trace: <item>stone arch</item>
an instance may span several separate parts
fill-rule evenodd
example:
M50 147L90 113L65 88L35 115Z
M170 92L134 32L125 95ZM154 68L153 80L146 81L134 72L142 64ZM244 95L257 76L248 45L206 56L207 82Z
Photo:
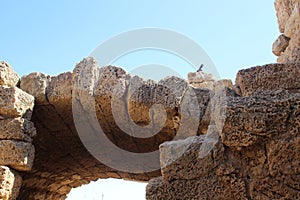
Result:
M33 111L31 120L35 125L38 134L32 142L35 147L36 153L32 170L27 172L22 173L23 180L22 185L18 199L64 199L71 189L99 179L112 178L118 178L137 181L147 181L153 178L161 175L160 170L144 173L133 173L123 172L109 167L103 164L91 155L82 143L77 133L72 114L72 92L74 92L73 83L77 68L84 67L88 74L91 68L97 66L96 61L92 58L86 58L78 64L73 73L69 72L52 77L39 73L33 73L23 77L20 85L21 89L34 96L36 101ZM150 152L158 149L159 144L173 139L179 126L180 111L179 113L180 100L188 86L187 81L174 77L170 77L164 80L171 88L175 86L178 92L174 93L167 87L163 87L158 83L145 81L137 77L130 77L125 71L120 68L109 66L101 69L100 82L93 90L98 90L98 94L95 99L96 105L96 110L99 123L109 139L119 147L128 151L137 153ZM111 93L115 82L121 80L125 80L134 79L146 87L141 87L138 94L134 94L128 99L129 113L133 121L137 124L143 126L150 123L149 109L154 104L158 102L162 104L166 110L167 118L163 129L156 135L150 138L137 138L129 136L119 129L115 122L111 110ZM204 115L210 96L209 90L204 89L198 91L199 97L203 104L200 118ZM155 159L159 162L159 156Z

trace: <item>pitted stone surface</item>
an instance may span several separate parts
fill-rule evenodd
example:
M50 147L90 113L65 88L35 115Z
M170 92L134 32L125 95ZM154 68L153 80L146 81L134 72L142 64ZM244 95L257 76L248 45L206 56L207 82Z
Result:
M282 90L280 89L288 90L292 92L299 92L300 88L300 79L297 77L300 77L300 64L293 63L295 64L289 63L291 64L271 64L263 66L259 66L239 71L236 78L236 85L241 91L241 96L251 96L255 92L266 90Z
M36 130L33 123L32 122L22 118L16 118L14 119L10 119L0 120L0 140L19 140L29 142L31 142L33 137L36 135Z
M17 85L20 79L18 75L11 67L8 63L1 61L0 64L0 85L4 85L13 87Z
M28 171L32 169L34 158L34 146L30 143L20 141L8 140L0 140L0 165L5 166L9 166L13 168L14 169L21 171Z
M264 92L253 94L253 96L247 97L241 97L231 98L226 108L227 110L226 115L227 113L221 135L223 143L228 146L235 147L244 147L255 144L255 143L264 138L268 138L291 130L292 126L287 123L290 117L295 110L295 107L300 104L300 94L290 94L286 91L278 91L276 92Z
M29 119L31 118L31 116L34 104L34 97L28 94L16 87L14 87L0 86L0 117L5 118L23 117Z

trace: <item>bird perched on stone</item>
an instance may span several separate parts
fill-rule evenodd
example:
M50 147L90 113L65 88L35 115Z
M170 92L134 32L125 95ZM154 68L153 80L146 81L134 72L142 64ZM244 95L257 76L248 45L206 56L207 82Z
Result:
M197 71L197 72L204 71L202 69L204 66L204 64L201 64L201 65Z

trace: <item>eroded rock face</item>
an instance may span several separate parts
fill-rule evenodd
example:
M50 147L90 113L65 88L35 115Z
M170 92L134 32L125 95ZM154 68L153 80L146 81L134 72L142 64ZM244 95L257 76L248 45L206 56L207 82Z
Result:
M274 43L273 46L273 53L278 56L279 56L278 61L280 63L287 63L300 62L300 5L300 0L275 0L275 8L276 8L279 27L280 32L282 33Z
M183 141L168 142L161 145L161 157L162 177L151 180L147 187L147 200L180 199L274 199L296 199L300 198L299 176L300 148L299 144L300 134L300 128L299 124L300 120L300 93L294 94L287 91L278 91L274 90L255 94L250 97L228 97L228 101L225 121L219 139L207 156L201 158L202 147L207 145L210 141L205 135L187 139Z
M287 64L270 64L263 66L259 66L239 71L236 77L236 86L239 90L242 96L252 96L255 92L273 90L287 90L291 92L299 92L300 88L300 65L296 63L291 63Z

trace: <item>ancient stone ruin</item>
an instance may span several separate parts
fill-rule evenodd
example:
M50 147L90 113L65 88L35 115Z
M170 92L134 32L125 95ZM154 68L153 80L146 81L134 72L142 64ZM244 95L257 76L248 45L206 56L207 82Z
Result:
M58 200L65 199L70 190L98 179L113 178L149 182L146 191L146 200L239 199L300 199L300 48L300 0L276 0L275 4L281 34L273 45L273 53L278 56L278 63L255 67L238 71L234 85L228 80L215 81L211 76L201 72L189 73L188 81L175 77L168 77L158 82L142 80L138 77L129 75L121 68L110 66L99 68L94 58L86 58L77 64L73 72L67 72L53 77L40 73L32 73L20 78L6 62L0 62L0 200ZM93 97L96 120L100 124L108 139L117 146L129 152L140 153L153 152L159 148L159 152L152 163L157 163L161 169L143 172L126 172L111 167L95 158L83 144L77 130L73 114L74 98L83 109L81 114L83 121L90 105L88 99ZM150 108L155 104L162 105L166 113L164 126L155 136L142 138L126 134L120 126L128 124L125 116L129 116L135 124L144 127L156 120L160 113L156 113ZM198 102L190 107L200 112L194 119L197 125L196 133L188 129L193 125L188 123L183 132L179 134L183 119L192 117L181 109L182 102L194 102L184 98L187 91L191 91ZM126 101L116 105L121 122L117 124L111 104L114 92ZM111 152L109 147L101 146L104 154ZM135 168L140 169L150 163L140 163ZM123 159L122 164L129 165L130 160Z

